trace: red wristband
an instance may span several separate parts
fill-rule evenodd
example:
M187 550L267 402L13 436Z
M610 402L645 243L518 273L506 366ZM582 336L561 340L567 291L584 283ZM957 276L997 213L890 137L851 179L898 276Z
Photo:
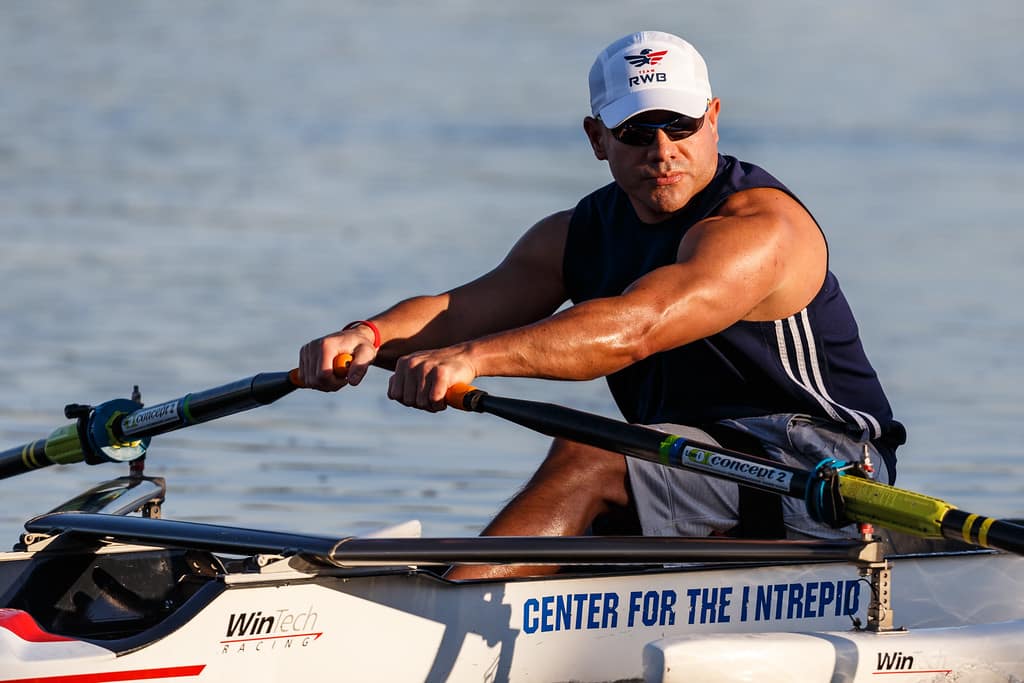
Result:
M349 323L341 329L344 331L350 330L362 325L370 328L374 336L373 343L374 349L379 349L381 345L381 335L377 326L372 322L365 320L359 320Z

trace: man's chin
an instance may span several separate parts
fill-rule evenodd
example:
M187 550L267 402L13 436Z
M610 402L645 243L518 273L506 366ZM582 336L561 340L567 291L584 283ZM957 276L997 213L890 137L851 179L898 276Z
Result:
M692 193L686 191L682 188L675 186L660 188L652 192L646 203L649 210L667 216L673 214L686 206L692 198Z

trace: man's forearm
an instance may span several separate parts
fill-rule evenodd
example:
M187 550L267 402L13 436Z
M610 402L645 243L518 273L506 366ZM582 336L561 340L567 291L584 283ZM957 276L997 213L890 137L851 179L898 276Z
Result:
M404 300L369 319L378 327L381 334L381 347L373 364L393 370L395 361L400 357L414 351L445 346L459 341L447 320L449 298L447 294L430 296L419 296Z
M487 336L465 343L467 357L480 376L513 376L573 380L588 380L611 374L640 360L648 353L644 339L648 326L644 316L616 305L611 300L593 300L568 309L534 324Z

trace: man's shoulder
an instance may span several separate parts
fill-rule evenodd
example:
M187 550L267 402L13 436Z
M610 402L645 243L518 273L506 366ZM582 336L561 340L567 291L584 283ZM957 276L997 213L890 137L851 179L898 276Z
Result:
M762 187L774 187L792 195L792 193L780 179L760 165L728 155L720 155L719 166L716 176L721 177L724 181L740 190L744 189Z
M557 231L563 232L567 229L575 212L575 209L565 209L551 214L542 218L532 229L547 232Z
M709 205L715 207L708 215L725 216L740 216L752 213L764 213L797 211L801 213L809 213L800 200L790 189L773 175L758 165L727 155L720 155L718 171L706 193L705 199Z
M737 191L724 199L715 215L740 217L755 214L768 214L791 211L799 209L803 212L802 205L790 194L779 188L767 186L755 186Z

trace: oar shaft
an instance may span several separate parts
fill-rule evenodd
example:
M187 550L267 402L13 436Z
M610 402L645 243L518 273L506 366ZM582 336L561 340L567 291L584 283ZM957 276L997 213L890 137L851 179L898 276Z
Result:
M0 479L10 477L53 464L50 460L45 457L45 438L35 441L0 452Z
M460 409L489 413L546 434L565 438L677 468L692 470L756 488L803 499L814 517L813 504L820 505L813 491L825 492L817 485L834 482L835 472L811 473L758 457L694 442L672 435L551 404L498 397L466 385L459 385L448 391L448 404ZM856 476L838 476L837 521L864 522L924 537L952 539L1024 555L1024 525L962 512L944 501Z
M298 368L287 372L264 373L155 405L140 408L135 400L115 399L93 407L74 404L65 408L66 416L79 418L76 423L58 428L47 437L0 452L0 479L56 464L68 464L85 460L93 464L109 459L129 462L144 454L150 437L269 404L303 386ZM353 357L348 354L339 354L333 361L335 375L344 376Z
M803 498L809 476L807 472L775 461L687 439L655 430L552 404L494 396L479 390L472 390L460 395L454 406L468 410L489 413L550 436L557 436L589 445L676 468L695 470L711 476L736 482L757 489Z
M76 424L69 424L56 429L46 439L40 439L0 452L0 479L6 478L56 464L68 464L81 461L84 457Z
M124 450L124 460L130 460L145 452L146 441L149 437L269 404L300 387L287 372L259 373L251 377L152 406L137 408L137 403L123 399L109 401L92 408L88 406L73 406L81 411L80 421L57 428L47 438L34 441L0 452L0 479L56 464L68 464L87 460L92 463L104 461L102 454L117 460L112 454ZM129 453L123 446L132 448Z
M996 548L1024 555L1024 526L1011 522L969 513L956 509L951 509L941 520L941 533L946 538L991 548Z
M298 388L285 372L263 373L218 387L190 394L174 400L139 409L117 419L112 427L113 434L118 440L129 441L150 437L272 403Z
M558 405L493 396L482 391L470 393L466 398L468 409L496 415L513 422L550 436L558 436L597 447L647 459L658 459L665 433L582 412Z

